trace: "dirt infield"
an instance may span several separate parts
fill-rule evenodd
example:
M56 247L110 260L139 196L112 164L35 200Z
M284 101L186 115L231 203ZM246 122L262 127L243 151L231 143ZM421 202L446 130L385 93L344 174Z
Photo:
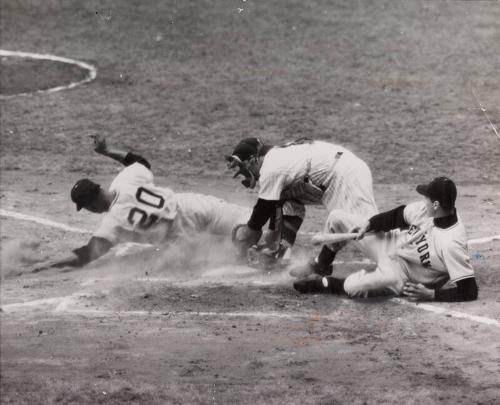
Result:
M116 146L138 150L151 160L157 183L177 190L213 194L241 204L253 204L257 193L243 189L225 169L224 156L242 136L258 136L274 144L305 136L342 143L367 161L374 175L376 200L382 210L415 199L414 185L442 173L455 179L459 187L458 207L471 239L500 234L500 141L493 129L500 127L500 24L500 2L410 1L257 2L253 1L68 1L0 0L1 49L48 53L86 61L99 69L96 81L71 90L1 100L0 209L91 231L99 224L99 216L76 211L67 194L78 178L91 177L107 185L120 167L92 152L87 133L99 130ZM86 243L88 235L1 214L1 403L56 403L301 404L495 404L500 396L500 246L498 241L471 245L471 255L480 288L480 298L472 303L432 304L435 311L389 299L353 300L330 296L299 296L292 288L288 272L267 273L237 265L227 252L228 245L204 236L201 240L176 244L165 250L123 256L119 249L81 271L30 273L35 263ZM37 67L9 68L6 60L1 60L1 87L15 93L34 83ZM314 207L308 213L294 255L300 261L313 254L306 232L321 230L326 212ZM335 271L343 274L370 265L353 245L340 254ZM64 84L69 73L46 69L45 86Z
M436 314L388 300L351 300L329 296L300 296L290 288L291 279L286 272L269 274L232 264L229 258L212 254L194 244L172 246L170 250L143 255L104 258L87 269L67 273L9 274L2 282L2 391L7 403L37 403L41 395L47 403L253 403L495 403L499 391L496 377L500 364L498 340L500 333L500 287L498 243L475 245L472 254L480 288L480 299L474 303L434 305L443 309L497 321L497 326L455 317L450 313ZM38 226L32 223L3 217L2 231L25 241L41 239L42 244L33 250L34 257L14 254L18 245L2 241L2 248L11 249L9 271L28 272L38 255L59 253L86 241L86 235ZM343 273L369 266L355 249L347 249L339 258L336 273ZM478 223L480 218L469 197L463 199L460 207L469 222ZM13 194L7 190L3 205L12 208L20 201L28 202L32 191ZM60 203L74 226L88 226L64 200ZM480 200L490 201L494 188L466 188ZM40 217L49 216L45 208L38 212L34 202L15 207L20 211L28 210ZM392 186L377 190L377 195L406 194L405 188ZM323 211L312 210L310 227L320 227ZM308 238L302 234L298 245L306 250ZM499 208L489 203L484 212L489 213ZM497 217L490 229L499 226ZM482 232L485 227L479 227L471 232ZM1 264L5 271L5 255Z

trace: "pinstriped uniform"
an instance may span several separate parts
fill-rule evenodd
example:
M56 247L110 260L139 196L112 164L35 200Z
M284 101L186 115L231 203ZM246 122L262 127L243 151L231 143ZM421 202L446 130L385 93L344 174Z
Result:
M378 212L374 198L371 173L366 163L351 152L341 146L321 141L312 141L297 144L292 143L283 147L274 147L266 154L260 171L259 184L259 198L266 200L280 200L283 193L297 186L307 178L310 183L322 191L315 203L309 197L306 201L299 196L294 198L294 202L284 205L284 214L303 216L304 212L304 205L316 203L325 206L328 210L337 209L368 217Z

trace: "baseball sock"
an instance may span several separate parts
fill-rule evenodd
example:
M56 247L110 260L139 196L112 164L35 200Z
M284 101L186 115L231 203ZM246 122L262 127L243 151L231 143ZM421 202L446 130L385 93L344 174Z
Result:
M332 250L328 246L324 245L323 245L321 250L317 258L317 263L321 265L322 267L326 267L330 265L334 260L337 252Z
M344 289L344 279L341 279L330 276L320 278L312 279L304 279L296 281L293 285L295 289L301 293L330 293L340 295L347 295Z
M330 276L328 276L321 279L323 287L329 292L339 295L347 295L347 294L344 289L344 279L341 279Z

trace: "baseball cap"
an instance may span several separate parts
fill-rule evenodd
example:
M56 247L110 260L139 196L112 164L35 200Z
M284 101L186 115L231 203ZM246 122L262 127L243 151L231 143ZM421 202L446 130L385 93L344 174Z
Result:
M438 201L443 208L454 208L455 202L457 195L457 191L456 186L452 180L447 177L437 177L427 184L418 185L415 190L420 194L425 196L429 198L433 201Z
M257 138L246 138L240 141L235 148L231 155L238 157L242 161L248 160L259 152L259 149L262 145L261 141Z
M100 187L99 185L88 179L82 179L77 181L71 190L71 198L74 203L76 203L77 211L81 210L82 207L96 198L99 193Z

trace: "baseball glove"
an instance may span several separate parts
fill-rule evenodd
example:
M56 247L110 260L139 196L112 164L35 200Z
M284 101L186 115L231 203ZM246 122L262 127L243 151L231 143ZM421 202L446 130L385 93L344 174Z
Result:
M246 257L246 253L249 248L257 243L260 239L262 235L262 231L256 231L252 229L245 224L240 224L235 227L232 232L232 241L239 253L239 256L242 258Z
M267 244L259 245L254 245L247 250L247 256L246 254L247 261L250 266L268 271L270 270L281 269L288 266L289 262L289 258L285 258L288 249L285 245L280 243L277 249L271 249Z

